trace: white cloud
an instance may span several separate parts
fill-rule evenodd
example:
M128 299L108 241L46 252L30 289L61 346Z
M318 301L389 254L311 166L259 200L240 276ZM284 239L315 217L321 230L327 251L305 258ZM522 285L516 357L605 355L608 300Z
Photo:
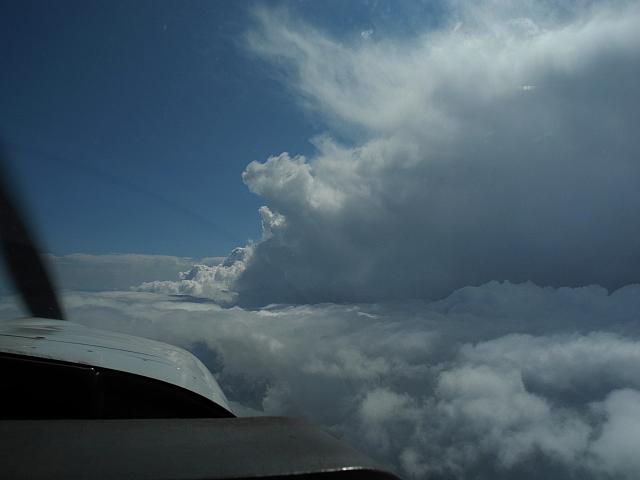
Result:
M637 478L640 467L640 460L635 447L640 440L640 391L631 389L625 389L612 392L597 408L604 414L606 419L602 427L602 432L592 446L591 451L596 455L594 463L603 461L603 470L617 478Z
M156 280L144 282L130 287L132 291L161 293L173 295L186 295L212 299L223 305L233 304L236 300L237 293L230 290L230 286L246 267L246 263L251 257L254 248L250 245L245 247L238 247L233 250L230 255L218 263L214 264L194 264L187 271L179 272L179 280ZM270 213L266 207L261 210L264 219L263 224L263 230L266 238L271 227L265 224L268 220L277 225L278 217L274 215L269 217ZM211 258L217 261L217 256Z
M441 373L437 386L437 412L445 418L442 422L451 435L466 448L457 448L468 456L470 444L477 446L476 456L486 452L496 454L498 465L507 468L531 457L538 449L552 458L572 462L586 446L590 429L584 422L559 409L554 409L546 399L527 391L518 370L491 369L485 365L474 367L463 365ZM449 455L456 454L450 450Z

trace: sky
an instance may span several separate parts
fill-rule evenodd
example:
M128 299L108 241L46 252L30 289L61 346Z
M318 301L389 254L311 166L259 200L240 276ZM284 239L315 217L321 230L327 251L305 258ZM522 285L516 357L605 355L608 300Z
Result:
M323 119L297 107L286 87L244 46L244 36L253 21L254 2L198 1L163 1L115 2L70 0L65 2L7 1L0 6L1 37L0 48L4 73L0 82L0 134L11 157L11 170L47 251L55 254L82 253L134 253L186 256L226 255L234 247L260 236L258 209L260 202L244 185L240 176L247 164L277 151L312 152L311 138L325 131ZM331 28L338 35L346 36L376 28L405 32L438 21L439 10L435 5L409 2L300 2L286 4L297 14Z
M406 478L638 478L640 467L634 447L640 440L639 314L640 300L640 138L636 132L640 119L640 4L636 1L444 0L428 2L190 2L116 3L4 4L13 18L0 33L11 67L2 80L2 131L13 160L12 169L60 286L68 318L86 325L144 336L183 346L198 355L217 378L239 415L301 415L354 445ZM19 315L11 296L0 299L0 318Z
M280 86L238 46L247 26L249 5L235 2L102 2L98 1L32 2L8 2L1 5L3 74L0 86L0 131L11 156L12 169L37 228L51 253L142 253L201 256L227 253L235 246L259 235L258 201L243 185L240 174L248 163L275 149L310 150L308 138L314 134L315 125L296 109Z

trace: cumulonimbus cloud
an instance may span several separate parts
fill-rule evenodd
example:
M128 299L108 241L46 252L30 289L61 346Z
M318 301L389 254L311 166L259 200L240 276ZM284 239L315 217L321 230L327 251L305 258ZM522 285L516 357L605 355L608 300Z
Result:
M547 286L599 284L611 289L639 280L640 251L636 240L640 235L640 138L636 133L640 100L640 29L640 9L635 2L583 3L573 9L554 7L548 2L485 2L454 4L439 28L410 38L394 39L375 37L338 40L279 11L263 10L256 12L255 25L247 37L248 49L270 64L302 104L327 124L327 134L314 140L317 152L308 158L285 152L248 165L242 179L266 204L262 212L265 238L249 247L252 254L235 267L234 275L222 274L240 304L254 306L277 302L362 301L444 297L457 288L493 280L530 281Z

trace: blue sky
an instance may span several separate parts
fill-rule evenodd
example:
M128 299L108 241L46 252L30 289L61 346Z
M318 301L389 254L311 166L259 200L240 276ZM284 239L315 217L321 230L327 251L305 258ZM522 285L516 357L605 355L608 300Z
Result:
M3 74L0 78L0 130L10 154L11 166L46 249L56 254L128 252L193 256L224 255L235 246L260 237L257 209L262 202L242 184L241 173L249 162L285 151L307 155L314 150L308 140L326 129L320 119L297 106L286 86L276 81L268 65L247 52L242 41L253 20L250 13L259 2L171 1L65 1L61 2L9 1L0 6L0 55L3 59ZM438 18L435 2L300 2L285 3L290 12L346 39L368 29L401 35Z
M306 140L318 130L309 117L301 114L282 87L272 80L265 68L246 55L239 43L247 26L249 4L234 2L2 2L0 52L4 65L0 83L0 130L10 151L13 169L38 230L49 250L57 254L81 251L90 253L131 252L199 256L226 253L229 249L259 235L258 200L242 183L241 172L250 161L264 158L274 151L291 150L303 153L312 148Z

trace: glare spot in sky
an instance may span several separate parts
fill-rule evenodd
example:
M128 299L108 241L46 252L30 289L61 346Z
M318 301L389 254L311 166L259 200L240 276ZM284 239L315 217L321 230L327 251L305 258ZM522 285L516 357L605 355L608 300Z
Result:
M368 29L368 30L361 31L360 36L363 40L368 40L373 34L374 33L372 29Z

